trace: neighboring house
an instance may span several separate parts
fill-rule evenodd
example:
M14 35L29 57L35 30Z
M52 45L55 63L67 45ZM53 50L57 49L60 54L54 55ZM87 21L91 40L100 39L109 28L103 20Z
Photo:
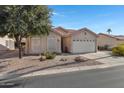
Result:
M32 37L31 37L27 39L26 48L25 52L28 54L37 54L47 51L60 53L64 52L65 53L83 53L96 52L97 50L97 35L93 32L90 30L86 28L78 29L80 30L65 29L61 27L58 27L53 29L48 36L44 36L38 37L40 36Z
M9 50L14 50L15 48L14 40L9 38L6 36L4 37L0 37L0 51Z
M98 46L106 46L106 45L110 48L116 47L116 46L120 44L124 44L124 36L108 35L110 34L99 33L98 36L98 41L97 39L98 43Z

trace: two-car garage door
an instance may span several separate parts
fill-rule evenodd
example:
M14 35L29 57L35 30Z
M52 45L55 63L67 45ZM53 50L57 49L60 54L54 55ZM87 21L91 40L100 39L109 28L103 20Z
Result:
M31 40L31 49L30 53L33 54L39 54L47 51L51 52L55 52L59 53L60 51L60 46L61 42L59 40L59 43L57 38L53 38L49 37L51 38L47 37L49 38L45 37L40 38L36 37L33 37Z
M46 39L47 41L46 37L39 38L37 37L33 37L35 38L31 38L31 49L30 53L33 54L39 54L45 51L46 51Z
M48 38L48 42L47 40L48 44L47 42L48 47L47 48L49 52L57 52L58 50L57 46L58 48L57 38Z
M96 47L95 40L73 40L72 48L72 52L75 53L82 53L95 52L96 49L94 48Z

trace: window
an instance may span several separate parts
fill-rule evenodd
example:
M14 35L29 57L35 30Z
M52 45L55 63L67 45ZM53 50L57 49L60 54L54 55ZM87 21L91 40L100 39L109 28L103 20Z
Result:
M75 41L74 39L73 41Z
M84 34L87 35L86 31Z

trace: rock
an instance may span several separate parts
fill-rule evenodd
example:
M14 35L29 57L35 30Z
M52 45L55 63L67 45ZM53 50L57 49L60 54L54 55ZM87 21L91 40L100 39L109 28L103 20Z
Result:
M79 56L77 58L76 56L74 60L77 62L84 62L88 60L89 59Z
M67 61L67 58L61 58L60 61Z
M46 56L41 56L39 60L41 61L45 61L46 60Z

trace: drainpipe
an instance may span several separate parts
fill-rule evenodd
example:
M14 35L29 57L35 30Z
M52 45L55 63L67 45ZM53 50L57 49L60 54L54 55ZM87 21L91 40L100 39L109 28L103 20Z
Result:
M97 52L98 51L97 46L97 39L96 37L95 44L95 52Z

